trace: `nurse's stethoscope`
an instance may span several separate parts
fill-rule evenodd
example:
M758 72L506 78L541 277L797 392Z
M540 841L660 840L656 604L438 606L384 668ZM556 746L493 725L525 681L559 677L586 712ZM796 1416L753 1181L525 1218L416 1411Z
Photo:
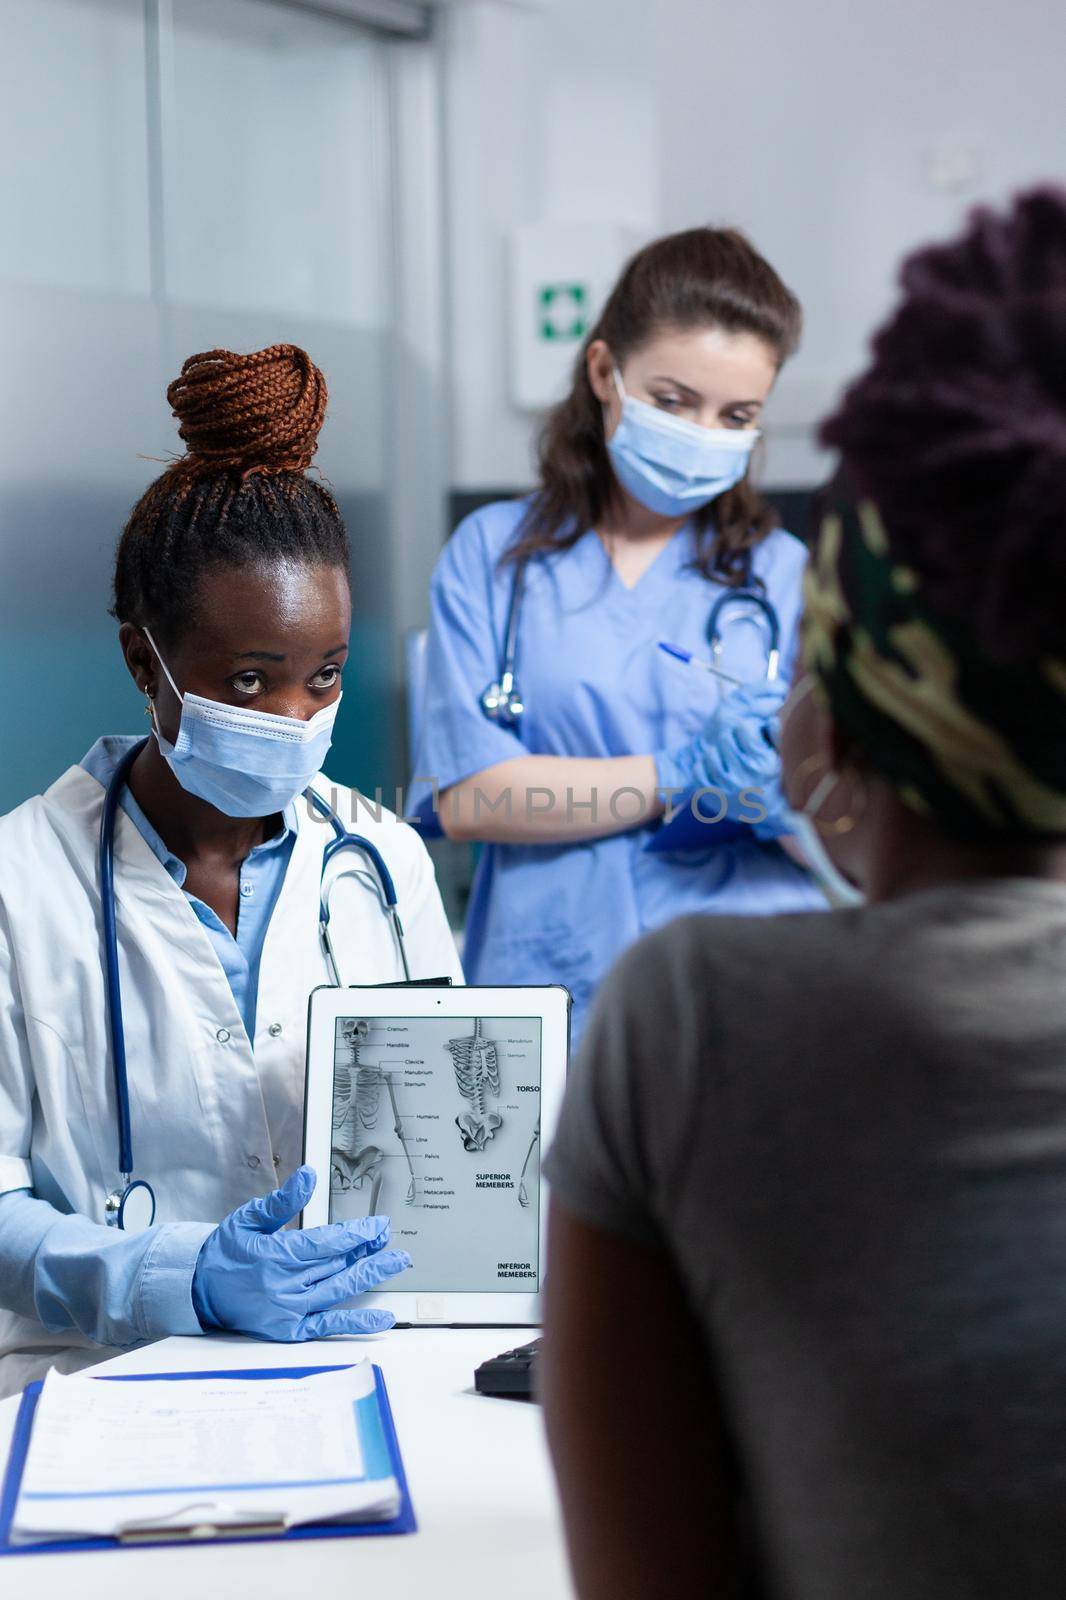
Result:
M107 1194L105 1212L107 1224L134 1232L153 1225L157 1201L149 1183L134 1177L130 1107L116 926L113 851L116 814L131 767L147 741L140 741L124 756L109 783L105 797L101 823L99 861L105 971L111 1048L119 1133L119 1168L123 1187ZM330 896L338 877L355 875L366 880L379 897L384 912L392 924L406 980L410 981L410 971L394 881L378 848L365 837L346 830L339 816L325 799L309 788L304 795L333 828L334 837L323 850L318 932L333 986L342 986L338 965L329 930ZM328 886L324 883L327 866L342 851L348 849L359 851L369 865L336 874Z
M516 562L512 589L508 610L503 647L497 679L486 687L481 696L481 707L486 718L505 727L516 728L521 721L525 708L517 683L516 670L518 634L528 560Z
M750 565L745 583L722 593L713 604L705 627L714 666L719 664L723 646L723 635L727 627L741 621L761 620L765 630L767 655L765 679L772 682L777 678L780 665L780 620L774 605L751 579ZM516 565L498 674L482 693L479 703L486 718L504 727L517 728L524 714L525 704L519 688L516 669L520 620L528 560Z
M727 590L720 595L712 606L705 629L713 666L720 666L723 644L723 634L727 626L759 618L765 628L767 657L764 681L771 682L777 680L780 664L780 621L776 609L765 593L751 585L750 578L743 586ZM731 618L727 614L731 608L735 609Z

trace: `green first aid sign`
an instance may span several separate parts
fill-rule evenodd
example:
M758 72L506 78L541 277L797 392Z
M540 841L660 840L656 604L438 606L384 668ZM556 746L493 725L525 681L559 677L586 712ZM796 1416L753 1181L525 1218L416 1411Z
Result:
M537 292L538 335L541 340L552 342L574 342L583 338L589 330L589 290L586 284L578 282L556 282L542 285Z

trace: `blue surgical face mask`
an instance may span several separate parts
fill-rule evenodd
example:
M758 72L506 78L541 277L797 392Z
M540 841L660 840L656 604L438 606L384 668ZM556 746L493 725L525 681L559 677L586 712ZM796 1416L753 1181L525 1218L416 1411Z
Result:
M836 773L828 772L812 793L803 811L790 811L787 825L799 842L813 874L834 906L853 907L865 905L867 900L866 894L844 876L833 861L818 830L814 817L837 780Z
M686 516L707 504L738 483L746 473L759 430L708 429L668 413L626 394L620 373L616 367L613 377L622 403L622 417L606 445L617 480L631 496L652 511L663 516Z
M148 629L144 630L182 707L176 743L171 744L159 731L153 707L152 726L160 751L183 788L231 818L265 817L284 810L308 785L321 768L330 747L341 696L307 721L227 704L179 691Z

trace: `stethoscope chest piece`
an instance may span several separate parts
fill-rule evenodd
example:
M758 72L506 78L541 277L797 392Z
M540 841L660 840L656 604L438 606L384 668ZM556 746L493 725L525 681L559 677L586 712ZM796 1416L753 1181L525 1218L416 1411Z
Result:
M517 727L521 721L525 708L512 671L504 671L499 679L488 686L481 696L482 711L488 719L506 727Z
M127 1181L124 1189L110 1192L105 1200L105 1215L107 1224L132 1234L140 1233L153 1225L156 1211L156 1199L151 1186L144 1180Z

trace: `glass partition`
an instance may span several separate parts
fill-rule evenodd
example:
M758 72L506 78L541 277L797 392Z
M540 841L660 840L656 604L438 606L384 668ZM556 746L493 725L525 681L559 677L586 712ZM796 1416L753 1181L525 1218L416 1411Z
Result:
M247 350L282 339L303 344L326 373L332 399L318 459L345 513L353 543L354 644L330 775L372 790L399 773L400 729L394 728L387 505L392 268L389 211L388 75L381 38L355 23L254 0L184 0L176 7L138 0L0 0L0 462L0 722L6 759L0 765L0 813L49 784L104 731L137 731L146 726L107 612L112 550L130 506L178 443L164 390L188 353L218 345Z

